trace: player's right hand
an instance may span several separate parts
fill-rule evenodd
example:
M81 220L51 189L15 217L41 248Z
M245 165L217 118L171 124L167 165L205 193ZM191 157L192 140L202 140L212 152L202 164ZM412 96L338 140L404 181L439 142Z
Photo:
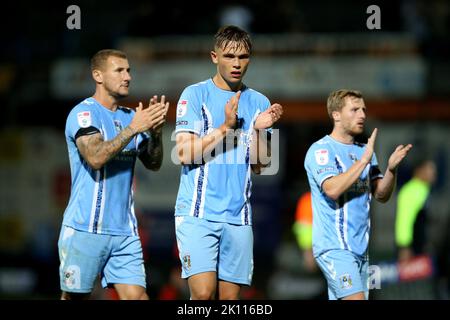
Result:
M227 129L234 129L236 125L237 121L238 108L239 98L240 100L241 91L238 91L227 103L225 106L225 120L224 125L225 125Z
M371 160L373 155L375 142L377 134L378 129L376 128L375 128L372 133L368 140L367 145L366 143L366 148L362 156L361 160L366 163L370 163Z
M149 130L159 126L164 122L168 107L168 103L165 103L165 98L163 95L161 98L161 102L158 102L157 96L153 96L150 100L149 106L145 108L141 101L136 109L136 112L130 124L130 128L139 133Z
M152 125L149 129L153 132L158 134L161 133L162 127L165 123L166 122L166 118L169 106L169 102L165 102L165 96L163 95L162 94L160 102L158 102L157 97L158 96L154 96L150 101L149 108L153 107L152 121ZM162 112L161 110L161 106L163 107Z

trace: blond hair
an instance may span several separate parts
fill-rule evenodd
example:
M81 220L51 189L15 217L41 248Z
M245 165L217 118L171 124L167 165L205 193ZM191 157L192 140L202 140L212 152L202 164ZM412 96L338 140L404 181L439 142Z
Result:
M331 92L330 94L327 101L327 109L329 117L333 120L332 113L335 111L341 111L345 104L345 98L348 97L360 98L361 100L363 96L361 92L356 90L341 89Z
M91 59L91 71L96 70L101 70L104 66L104 65L110 56L112 56L120 58L127 59L127 55L123 52L119 50L111 49L105 49L98 51Z

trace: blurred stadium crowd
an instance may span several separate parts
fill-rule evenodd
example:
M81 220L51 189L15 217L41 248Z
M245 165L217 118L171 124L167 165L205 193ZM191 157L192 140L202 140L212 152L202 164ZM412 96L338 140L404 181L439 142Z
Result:
M450 169L450 2L442 0L346 1L228 1L218 5L208 2L137 1L129 2L112 0L51 3L13 2L2 4L5 15L0 21L2 40L0 55L0 102L3 108L0 123L0 299L57 299L59 295L57 240L60 225L70 190L70 173L63 131L67 114L74 105L94 91L94 85L89 74L89 57L102 48L118 48L128 53L133 77L129 99L124 103L131 108L155 94L166 94L171 102L170 121L164 132L166 154L161 172L150 174L138 167L136 171L136 209L139 216L149 278L149 296L154 299L173 299L188 298L185 285L179 278L179 262L176 255L173 213L180 168L172 163L169 155L175 143L171 138L176 103L183 87L210 77L215 72L209 58L213 35L220 25L237 24L252 33L255 51L245 82L285 107L285 114L280 125L280 170L276 176L255 177L252 198L254 208L255 260L254 285L243 292L243 299L324 299L322 278L306 269L292 230L297 200L308 188L302 161L310 144L329 132L331 128L326 112L326 98L330 91L345 87L363 91L368 109L368 128L380 128L376 150L379 158L384 159L395 144L412 142L414 150L410 161L400 168L397 190L411 177L413 162L425 153L436 163L437 175L429 205L427 253L433 262L432 268L424 271L418 262L416 272L401 270L396 265L395 234L396 195L386 205L374 205L372 211L371 264L380 266L383 273L381 290L373 290L372 299L448 299L449 295ZM81 9L81 30L70 30L66 27L67 7L76 3ZM375 3L381 8L381 30L368 30L366 8ZM97 298L115 298L99 290Z

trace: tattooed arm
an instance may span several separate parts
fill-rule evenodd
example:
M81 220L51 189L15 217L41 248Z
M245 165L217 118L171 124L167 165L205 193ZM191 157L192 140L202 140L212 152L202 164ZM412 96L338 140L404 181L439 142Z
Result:
M147 169L154 171L159 170L161 166L163 157L163 151L162 136L161 132L150 131L150 135L151 137L144 142L144 146L145 150L139 156L139 158Z
M156 95L150 101L150 106L151 107L147 108L152 110L152 125L148 131L150 138L146 140L144 146L145 150L139 156L139 158L146 168L153 171L158 171L161 166L163 157L162 128L166 121L166 117L168 110L169 106L169 102L165 102L165 96L163 95L159 103Z
M144 156L145 160L140 157L146 167L150 167L153 171L160 168L162 157L161 128L165 121L169 103L165 101L165 96L161 96L161 102L158 102L158 96L153 96L150 100L149 106L146 108L140 103L130 124L123 130L112 140L104 141L103 136L99 133L88 135L80 136L76 141L77 146L81 154L85 160L93 169L97 170L101 168L124 148L125 148L134 136L139 133L150 130L152 140L147 147L147 153L149 157Z
M103 136L99 133L89 135L81 136L76 140L77 147L87 164L95 170L97 170L101 168L124 148L129 143L136 133L136 132L130 125L123 130L112 140L104 141Z

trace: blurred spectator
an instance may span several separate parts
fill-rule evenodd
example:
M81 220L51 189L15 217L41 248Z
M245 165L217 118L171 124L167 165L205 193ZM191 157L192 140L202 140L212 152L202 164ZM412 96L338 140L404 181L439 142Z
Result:
M398 261L408 261L416 255L424 253L427 241L426 230L426 224L428 207L428 203L431 187L436 178L436 165L432 160L424 159L416 163L413 170L413 176L400 190L398 195L395 232L396 245L398 249Z
M311 272L318 270L317 265L314 259L312 251L312 213L311 192L307 190L299 199L297 205L295 221L293 227L293 231L296 237L297 243L300 249L302 250L304 265L307 270Z
M298 200L295 216L295 221L292 229L296 237L297 242L302 254L302 264L303 268L306 272L304 276L308 278L303 280L303 285L314 283L316 290L312 290L308 299L314 300L316 299L323 300L327 299L327 287L325 279L322 276L313 255L312 246L312 231L313 213L312 206L311 191L307 191L302 194ZM302 275L298 278L302 279Z

